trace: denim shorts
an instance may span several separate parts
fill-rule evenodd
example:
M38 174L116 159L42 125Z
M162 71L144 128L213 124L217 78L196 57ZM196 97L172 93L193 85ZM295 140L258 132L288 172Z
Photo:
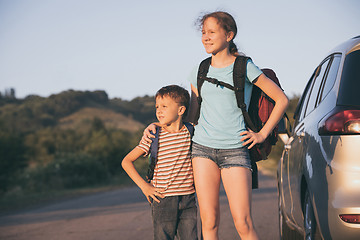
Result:
M246 147L243 147L231 149L216 149L204 146L193 142L192 145L192 159L197 157L209 159L216 163L220 169L234 167L242 167L250 169L252 172L251 162L250 158L249 151Z

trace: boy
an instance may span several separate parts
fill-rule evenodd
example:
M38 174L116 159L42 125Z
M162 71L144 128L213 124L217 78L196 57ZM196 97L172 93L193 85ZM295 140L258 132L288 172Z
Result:
M187 128L183 123L183 117L185 117L189 106L190 97L188 92L183 88L176 85L172 85L161 88L155 95L156 101L156 116L160 124L159 136L158 159L154 171L153 179L150 183L146 182L139 174L132 163L141 156L149 154L150 143L142 141L122 160L122 167L142 191L151 205L154 230L154 239L174 239L176 234L180 240L188 240L197 239L197 213L193 175L190 152L191 140L191 136Z

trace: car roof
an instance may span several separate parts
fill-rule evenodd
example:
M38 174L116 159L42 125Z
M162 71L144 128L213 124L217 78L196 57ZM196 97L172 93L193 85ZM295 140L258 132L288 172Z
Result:
M328 55L338 52L343 53L346 55L354 51L359 50L360 50L360 35L355 37L354 37L340 44L331 50Z

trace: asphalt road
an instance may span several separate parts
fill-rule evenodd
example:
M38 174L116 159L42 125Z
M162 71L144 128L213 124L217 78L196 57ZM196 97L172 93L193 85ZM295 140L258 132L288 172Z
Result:
M152 239L152 225L149 205L139 189L135 187L122 189L106 192L98 193L58 202L39 207L35 209L9 214L4 216L0 216L0 240L59 240L113 240L117 239L126 240L143 240ZM277 195L276 182L274 178L260 175L260 189L253 191L252 212L255 227L261 239L271 240L272 239L279 239L277 208ZM220 239L240 239L237 234L233 224L225 193L222 189L220 198L221 208Z

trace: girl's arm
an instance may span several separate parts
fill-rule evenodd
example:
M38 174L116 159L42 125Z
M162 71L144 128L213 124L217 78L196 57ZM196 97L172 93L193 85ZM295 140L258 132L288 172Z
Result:
M143 135L141 141L148 142L146 143L150 143L152 142L152 138L156 137L155 136L154 134L156 131L156 126L160 126L161 127L160 123L159 122L156 122L152 123L146 127L143 133Z
M194 87L191 83L191 93L190 104L188 114L185 119L185 121L190 122L196 124L195 119L199 107L198 98L198 91L196 87Z
M253 147L255 144L263 142L275 127L278 123L284 114L289 103L289 101L287 97L278 85L268 78L262 73L258 78L255 84L258 87L264 92L272 99L276 102L273 110L268 120L261 130L257 133L250 131L244 131L241 135L245 136L241 140L247 140L244 145L250 144L249 149Z
M121 164L123 168L125 171L129 176L137 185L142 191L143 193L146 197L149 203L151 203L151 198L157 202L161 202L156 198L159 197L164 198L164 195L160 192L163 190L159 188L155 188L152 184L148 183L143 179L135 168L133 162L135 161L144 154L144 151L139 148L135 147L131 152L126 155Z

